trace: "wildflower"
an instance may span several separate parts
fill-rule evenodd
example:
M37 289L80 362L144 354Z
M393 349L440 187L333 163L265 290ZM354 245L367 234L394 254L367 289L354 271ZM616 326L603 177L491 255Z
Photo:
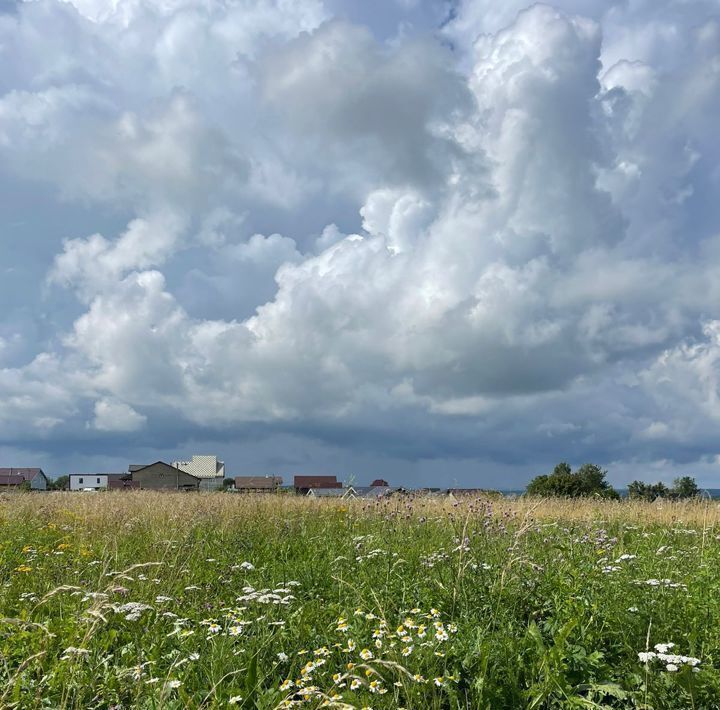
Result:
M350 688L351 690L355 690L360 687L363 683L358 679L356 678L351 681Z
M239 695L235 696L229 697L228 704L233 705L240 703L242 700L242 696Z
M256 567L251 563L247 561L245 561L240 564L240 568L247 571L253 571Z
M216 623L212 623L208 625L208 632L213 634L218 633L221 631L221 626Z
M374 644L377 649L381 649L382 647L382 640L378 638L374 642Z
M182 684L182 681L175 679L171 679L173 680L170 680L166 683L167 687L172 688L170 689L175 689L179 688Z
M401 655L405 657L410 656L413 650L413 646L406 646L401 649Z
M290 659L289 658L287 654L283 652L279 652L278 654L277 652L277 657L280 662L286 662Z
M196 652L193 652L189 654L188 659L190 661L195 661L199 660L200 656L200 654Z
M283 681L279 687L280 691L284 692L288 690L294 686L294 682L290 679L287 679Z
M437 629L435 635L436 640L440 642L447 641L449 637L448 633L443 629Z
M32 571L32 567L23 564L15 568L15 571L21 573L28 573Z
M674 648L675 644L671 642L670 643L660 644L655 644L654 649L659 653L666 654L670 649Z
M368 689L371 693L384 694L388 691L382 686L381 681L374 680L369 683Z
M356 648L356 642L352 639L348 639L346 648L342 650L345 652L351 652L355 650Z
M228 633L230 636L237 636L241 634L243 630L243 627L239 625L234 625L230 627L229 626Z
M160 679L157 677L153 677L145 681L145 684L148 685L152 685L158 683Z
M413 676L413 680L418 683L425 683L426 679L420 674L414 674Z
M361 650L359 655L362 659L366 661L371 659L373 658L373 654L372 653L369 649L366 648Z
M445 679L441 676L439 677L435 677L433 681L436 686L439 687L443 687L445 683Z
M666 666L666 670L669 672L674 672L678 670L678 666L672 663L668 663Z
M418 638L424 638L426 635L426 628L428 628L424 625L421 625L417 627L417 634Z

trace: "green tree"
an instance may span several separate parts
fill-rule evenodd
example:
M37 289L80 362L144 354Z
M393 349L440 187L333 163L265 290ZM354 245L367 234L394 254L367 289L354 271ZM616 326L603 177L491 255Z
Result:
M526 491L528 495L571 497L600 496L606 498L619 498L618 494L605 479L607 472L595 464L587 463L583 465L574 472L566 462L558 463L551 474L537 476L528 485Z
M637 500L653 501L660 498L667 498L672 496L672 492L664 483L660 482L650 484L635 479L628 487L628 497Z
M64 490L68 489L69 485L69 475L63 475L58 477L52 481L50 481L48 486L50 490Z
M684 499L696 497L701 493L694 478L690 476L682 476L674 479L673 483L672 492L673 497L679 499Z

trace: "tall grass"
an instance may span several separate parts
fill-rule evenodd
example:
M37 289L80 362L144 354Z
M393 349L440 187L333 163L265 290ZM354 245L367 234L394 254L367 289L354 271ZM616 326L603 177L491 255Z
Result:
M225 494L179 494L132 492L99 494L16 494L0 499L0 707L39 708L329 707L414 708L720 708L720 507L714 502L648 504L625 502L391 498L380 502L308 500L288 496L254 497Z

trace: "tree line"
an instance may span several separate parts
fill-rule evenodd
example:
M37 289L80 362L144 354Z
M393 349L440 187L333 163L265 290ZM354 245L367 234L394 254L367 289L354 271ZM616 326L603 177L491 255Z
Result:
M587 463L573 471L568 463L562 462L554 467L552 473L538 476L532 479L525 490L527 495L576 498L581 497L598 497L606 499L620 499L620 494L606 481L607 471L595 464ZM661 482L651 483L635 480L628 485L628 495L629 499L652 501L659 498L676 500L693 498L700 495L700 490L694 478L688 475L675 478L671 487Z

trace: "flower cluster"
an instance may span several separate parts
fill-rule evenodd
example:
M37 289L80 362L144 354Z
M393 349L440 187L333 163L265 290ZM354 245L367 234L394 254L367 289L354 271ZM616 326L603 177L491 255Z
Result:
M667 643L654 645L655 651L646 651L638 653L639 660L643 663L649 664L652 661L656 660L665 664L665 670L669 672L676 672L683 666L689 666L695 671L700 670L696 667L701 663L701 660L695 657L669 653L670 649L675 647L674 643L671 642Z

